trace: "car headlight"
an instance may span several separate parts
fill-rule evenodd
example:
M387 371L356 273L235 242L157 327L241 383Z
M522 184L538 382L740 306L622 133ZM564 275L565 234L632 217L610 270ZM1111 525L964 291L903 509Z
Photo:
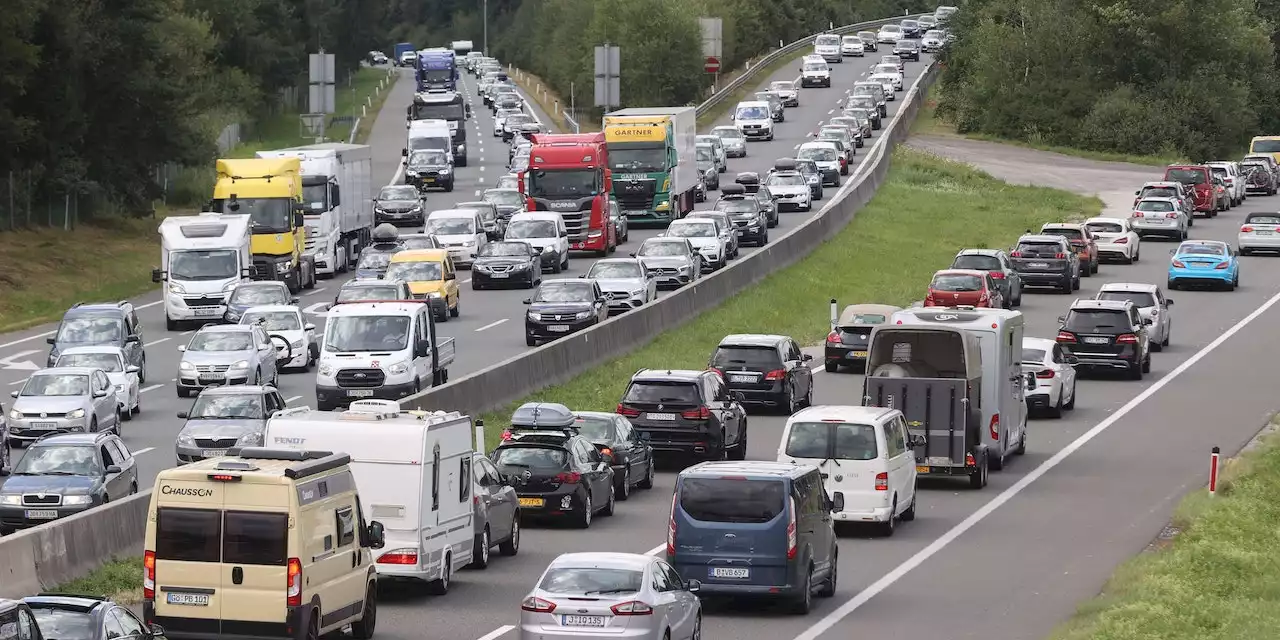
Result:
M527 316L529 320L536 321L541 321L542 317L540 313L534 312L528 312Z
M583 320L588 318L592 315L590 311L583 311L575 314L575 320Z
M66 495L62 497L62 505L67 506L87 505L92 503L92 496L86 495Z
M443 176L445 175L449 175L451 172L451 170L447 168L441 168L438 173Z
M170 282L168 286L168 292L175 294L185 294L185 288L179 283L174 282Z
M334 372L332 365L326 363L322 363L318 368L318 374L325 377L331 376Z
M66 417L70 419L76 419L83 418L86 413L84 409L74 409L66 414Z
M185 371L191 371L195 370L195 366L191 363L186 361L181 361L179 365L179 369Z
M427 294L428 298L441 298L442 294L439 292L430 292Z
M14 494L5 494L0 496L0 504L14 506L21 505L21 496Z
M299 349L303 347L303 342L300 338L300 340L292 341L290 344L291 348L295 349Z
M680 266L677 270L682 273L687 273L691 270L691 266L686 265L684 266Z
M405 173L407 177L418 177L419 172L415 170L407 170Z
M19 420L23 419L23 414L15 409L11 409L8 415L10 419L15 420Z
M276 264L276 271L279 273L286 273L291 270L292 266L291 261L286 261L284 262L280 262Z
M408 365L402 362L400 363L396 363L388 367L388 372L393 375L399 375L408 372Z
M241 436L237 441L237 445L244 446L259 446L262 444L263 434L258 432L250 433Z
M237 361L230 365L229 370L244 370L249 367L249 363L246 359L241 361Z
M187 446L194 446L194 439L191 435L184 433L180 433L176 440L178 445Z
M466 150L465 144L459 144L457 148L458 153L464 153Z
M116 385L115 386L115 390L118 392L123 392L124 390L124 385L118 384Z

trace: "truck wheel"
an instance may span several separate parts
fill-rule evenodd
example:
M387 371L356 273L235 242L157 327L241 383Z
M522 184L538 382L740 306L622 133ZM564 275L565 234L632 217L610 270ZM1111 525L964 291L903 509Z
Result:
M983 488L987 485L988 473L988 469L987 460L984 456L980 462L980 466L976 472L970 475L970 488L977 490Z

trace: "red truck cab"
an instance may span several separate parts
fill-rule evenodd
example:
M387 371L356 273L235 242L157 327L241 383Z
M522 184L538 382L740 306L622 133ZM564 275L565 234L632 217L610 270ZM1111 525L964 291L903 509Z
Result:
M610 217L609 200L612 188L604 133L585 134L536 134L529 137L532 143L527 171L519 173L519 189L525 196L527 211L554 211L562 216L569 234L570 251L591 251L602 257L615 250L618 242L614 225Z
M1205 214L1209 217L1215 217L1218 211L1218 199L1211 170L1208 166L1200 165L1169 165L1166 169L1164 181L1179 182L1183 184L1191 194L1194 204L1194 211Z

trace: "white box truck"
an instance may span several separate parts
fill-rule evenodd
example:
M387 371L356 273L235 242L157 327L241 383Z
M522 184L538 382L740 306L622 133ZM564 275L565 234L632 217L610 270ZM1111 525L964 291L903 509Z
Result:
M343 412L316 411L306 407L278 411L268 421L263 441L271 447L340 452L350 455L350 468L358 489L364 520L381 522L385 528L385 546L374 551L378 577L413 579L427 582L429 591L442 596L449 588L453 574L473 561L473 543L472 420L461 413L403 411L396 401L370 400L355 402Z
M345 272L356 263L360 250L369 244L374 220L372 201L374 197L370 146L341 143L322 143L279 150L257 152L257 157L267 159L296 157L301 161L306 227L305 253L315 256L316 273L324 277L332 277L337 273Z
M226 312L226 298L233 287L252 273L250 216L206 212L198 215L165 217L158 228L161 238L161 267L152 270L152 281L164 284L164 305L167 330L174 331L184 322L217 322Z

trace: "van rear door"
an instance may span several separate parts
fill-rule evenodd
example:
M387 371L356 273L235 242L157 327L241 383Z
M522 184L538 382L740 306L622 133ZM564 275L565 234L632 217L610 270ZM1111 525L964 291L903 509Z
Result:
M683 477L677 490L673 513L676 527L674 565L683 577L700 580L711 585L776 586L788 584L788 510L790 499L786 483L783 478L730 476Z
M890 492L884 489L877 489L877 475L889 473L887 438L878 424L856 424L837 419L828 419L814 422L794 422L789 425L780 459L805 464L813 464L819 468L824 485L831 496L843 494L846 512L869 512L875 509L890 506Z
M290 515L279 506L291 504L287 492L293 489L285 485L254 485L253 501L228 500L222 522L222 596L224 619L223 634L242 633L237 629L227 627L233 624L280 625L287 620L289 525ZM326 576L303 576L304 583L309 579L312 585L323 584Z
M221 556L223 485L211 482L184 482L167 480L160 483L155 529L155 621L172 633L221 633L220 622L224 608L220 566Z

